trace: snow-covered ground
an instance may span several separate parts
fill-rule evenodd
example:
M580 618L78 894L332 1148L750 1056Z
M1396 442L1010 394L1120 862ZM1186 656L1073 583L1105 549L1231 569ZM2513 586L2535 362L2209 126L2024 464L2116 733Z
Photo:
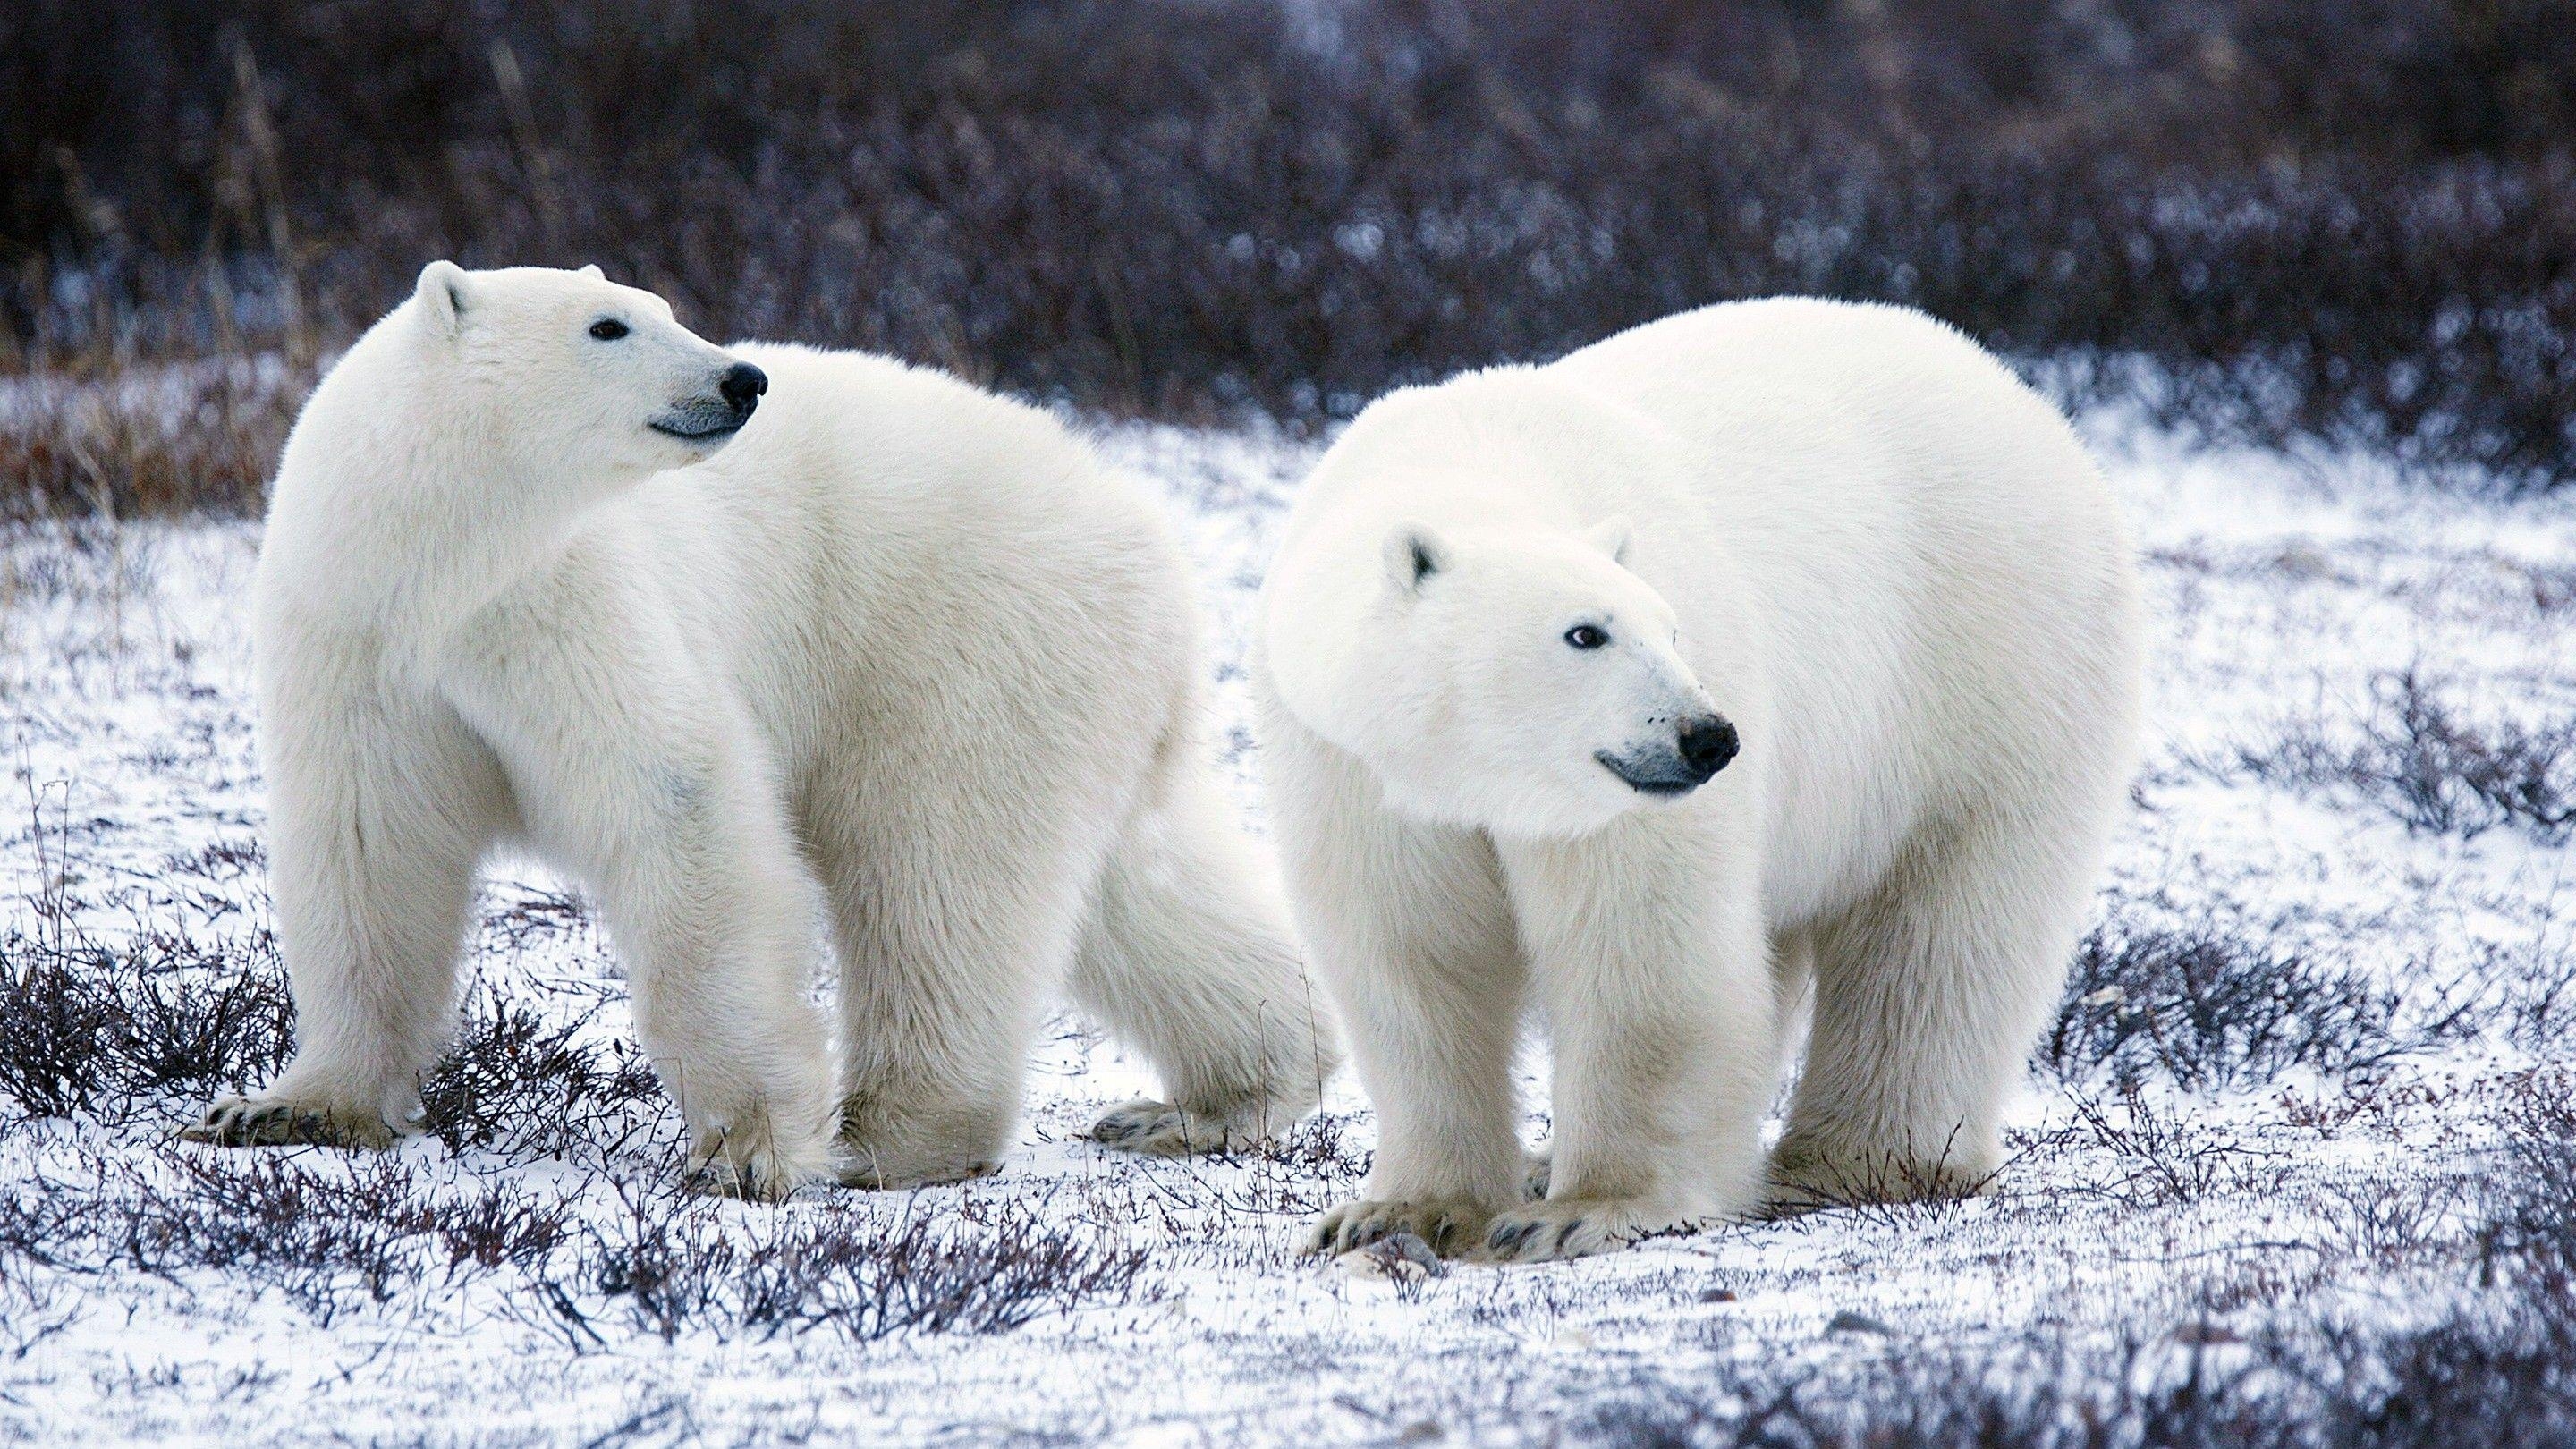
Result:
M634 1071L615 959L579 904L532 866L504 864L489 880L469 1002L474 1058L526 1076L456 1075L449 1131L373 1160L306 1148L234 1153L173 1141L223 1072L276 1046L243 602L256 531L227 524L22 533L0 542L0 745L10 770L0 875L13 1012L56 1001L55 1035L11 1051L70 1064L51 1087L0 1080L0 1439L200 1442L1321 1444L1634 1440L1644 1420L1759 1416L1745 1391L1873 1362L2119 1352L2137 1374L2252 1337L2278 1315L2406 1325L2477 1298L2477 1212L2498 1110L2547 1065L2576 989L2576 856L2542 818L2507 819L2432 778L2433 823L2368 767L2432 705L2469 750L2576 719L2576 500L2507 503L2411 490L2368 466L2203 452L2102 419L2093 428L2145 549L2156 616L2152 737L2081 984L2014 1117L2018 1155L1982 1200L1730 1227L1582 1262L1386 1282L1298 1256L1305 1223L1357 1185L1374 1129L1347 1077L1318 1122L1273 1158L1145 1162L1075 1140L1097 1111L1150 1085L1138 1067L1071 1018L1042 1047L1019 1144L993 1179L910 1194L833 1194L775 1209L677 1197L671 1120ZM1185 524L1211 603L1217 744L1256 821L1240 663L1250 600L1307 449L1265 436L1120 428L1104 444L1160 486ZM148 1030L81 1013L47 965L75 981L119 973L125 1010L160 1000L201 1025L218 982L250 982L196 1058L164 1043L148 1090L131 1087ZM1530 1073L1531 1136L1544 1132L1544 1078ZM71 1101L69 1115L34 1115L28 1093Z

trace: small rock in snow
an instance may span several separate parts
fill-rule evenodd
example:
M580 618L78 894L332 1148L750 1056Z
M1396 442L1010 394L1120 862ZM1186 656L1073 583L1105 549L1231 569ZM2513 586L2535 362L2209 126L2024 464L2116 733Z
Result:
M1378 1241L1342 1254L1335 1259L1336 1266L1354 1278L1402 1283L1413 1283L1445 1275L1447 1268L1423 1239L1409 1232L1398 1232Z

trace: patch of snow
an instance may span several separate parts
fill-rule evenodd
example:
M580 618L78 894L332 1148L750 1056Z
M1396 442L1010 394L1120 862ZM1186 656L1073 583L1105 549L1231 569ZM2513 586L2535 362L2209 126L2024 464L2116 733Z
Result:
M963 1222L1010 1205L1145 1259L1135 1291L992 1335L909 1332L862 1342L822 1327L774 1333L692 1322L667 1339L599 1282L559 1284L585 1321L578 1329L523 1275L417 1276L380 1301L358 1291L325 1315L250 1277L211 1269L0 1274L0 1435L229 1445L319 1437L524 1443L836 1441L1312 1445L1428 1439L1549 1444L1607 1396L1687 1385L1718 1363L1826 1363L1908 1342L2210 1340L2209 1303L2328 1297L2394 1320L2462 1287L2443 1259L2366 1253L2367 1204L2415 1195L2442 1222L2489 1140L2473 1103L2531 1058L2495 1030L2381 1065L2361 1084L2311 1071L2234 1095L2142 1097L2206 1141L2209 1182L2174 1201L2133 1186L2141 1166L2079 1120L2095 1089L2037 1076L2012 1121L2023 1152L1984 1200L1723 1228L1565 1266L1353 1275L1297 1251L1309 1218L1352 1190L1372 1130L1365 1101L1345 1076L1325 1105L1348 1150L1228 1162L1138 1160L1076 1140L1093 1115L1151 1085L1142 1067L1069 1018L1039 1052L1020 1141L996 1176L967 1185L822 1203L696 1209L745 1241L787 1216L838 1211ZM2091 428L2145 551L2156 620L2151 749L2102 899L2123 921L2227 921L2385 984L2412 1007L2523 991L2570 954L2571 853L2501 829L2471 839L2415 834L2363 801L2294 795L2222 766L2298 719L2349 730L2384 674L2415 667L2497 714L2565 718L2576 709L2576 587L2576 498L2510 503L2413 490L2365 461L2322 467L2261 454L2193 452L2107 417ZM1 931L71 930L112 947L158 930L241 943L268 929L243 606L255 529L134 523L111 531L19 533L0 546L0 691L16 818L0 831ZM1206 582L1212 734L1238 800L1257 823L1243 661L1253 595L1310 447L1272 434L1107 428L1102 446L1161 490ZM605 940L540 872L512 865L487 885L474 974L500 997L622 1039L622 989ZM670 1191L671 1123L648 1111L636 1140L543 1157L405 1141L395 1155L430 1198L507 1186L568 1207L574 1223L613 1233L632 1193ZM179 1191L217 1152L170 1139L201 1103L170 1100L131 1123L0 1120L0 1193L112 1173ZM339 1153L270 1152L334 1178L364 1170ZM1533 1138L1543 1133L1543 1060L1524 1067Z

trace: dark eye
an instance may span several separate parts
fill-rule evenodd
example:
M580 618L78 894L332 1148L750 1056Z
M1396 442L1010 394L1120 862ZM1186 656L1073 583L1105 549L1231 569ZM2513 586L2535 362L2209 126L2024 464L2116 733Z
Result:
M593 323L588 330L591 337L603 341L613 341L627 336L630 329L622 322L613 318L603 318Z
M1579 650L1595 650L1609 643L1609 636L1601 629L1588 623L1572 627L1563 637L1568 645Z

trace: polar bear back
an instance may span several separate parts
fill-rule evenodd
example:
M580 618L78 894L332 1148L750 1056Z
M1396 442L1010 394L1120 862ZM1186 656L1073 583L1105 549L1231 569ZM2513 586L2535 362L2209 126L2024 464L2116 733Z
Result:
M1543 371L1650 417L1707 466L1693 475L1703 498L1724 510L1729 535L1759 553L1860 555L1879 568L1907 558L1956 585L1990 578L1995 560L2046 547L2045 583L2100 587L2127 579L2126 531L2094 468L2060 414L1983 349L1944 323L1905 308L1783 297L1708 307L1631 330L1569 355ZM1835 521L1883 531L1868 547L1853 549ZM1816 541L1820 524L1833 532L1830 547Z

